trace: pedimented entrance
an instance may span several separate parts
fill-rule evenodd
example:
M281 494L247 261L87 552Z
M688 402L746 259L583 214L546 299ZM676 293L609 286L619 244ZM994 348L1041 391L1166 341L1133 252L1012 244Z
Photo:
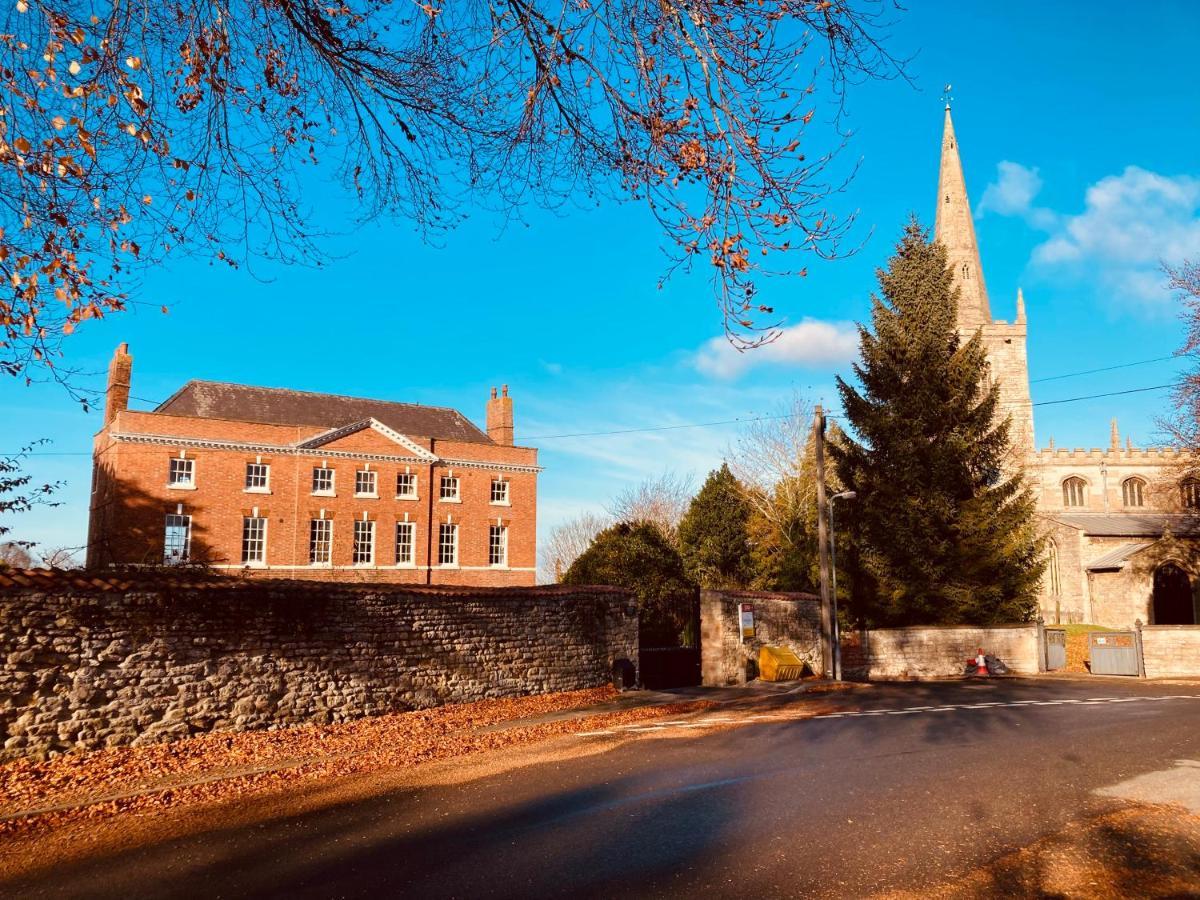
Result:
M1154 576L1152 607L1152 625L1196 625L1195 606L1191 581L1186 571L1176 564L1168 562L1158 568Z

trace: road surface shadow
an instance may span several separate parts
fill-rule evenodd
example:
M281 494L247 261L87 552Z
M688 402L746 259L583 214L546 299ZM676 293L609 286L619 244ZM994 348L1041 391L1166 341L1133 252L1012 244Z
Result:
M374 894L429 897L548 897L579 893L578 886L586 881L598 895L608 894L605 885L636 879L657 880L702 859L722 844L726 827L737 818L714 785L686 785L677 790L646 790L636 777L584 788L553 791L511 806L502 796L473 800L480 808L464 807L462 795L436 789L396 792L315 812L245 827L222 829L53 868L9 884L3 890L8 896L165 897L338 897ZM673 833L654 830L658 819L689 823L688 830Z

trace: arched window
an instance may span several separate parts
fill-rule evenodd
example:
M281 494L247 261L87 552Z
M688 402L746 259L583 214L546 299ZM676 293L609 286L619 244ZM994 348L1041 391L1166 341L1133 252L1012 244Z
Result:
M968 280L970 277L970 267L968 263L964 263L962 266L962 276L964 280Z
M1144 480L1138 477L1131 477L1122 482L1122 493L1124 506L1129 507L1140 507L1144 506L1144 499L1146 484Z
M1061 596L1061 587L1059 563L1059 554L1056 542L1050 541L1048 545L1047 577L1051 596L1057 598Z
M1181 498L1184 507L1192 509L1200 508L1200 479L1193 477L1187 477L1181 484Z
M1063 503L1065 507L1082 507L1086 505L1086 482L1078 476L1072 476L1063 481L1062 485L1063 495Z

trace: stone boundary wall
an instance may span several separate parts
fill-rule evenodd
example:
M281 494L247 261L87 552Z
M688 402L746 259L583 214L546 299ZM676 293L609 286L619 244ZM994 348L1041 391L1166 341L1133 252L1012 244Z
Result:
M1200 676L1200 626L1184 626L1164 625L1160 626L1143 626L1141 633L1143 663L1146 677L1151 678Z
M215 579L199 583L146 584L65 576L60 579L0 579L0 759L85 748L152 743L209 731L241 731L330 722L450 703L599 686L611 682L614 663L635 664L638 657L638 619L634 599L624 590L598 587L486 588L415 588Z
M960 676L964 673L966 658L975 656L979 648L1003 661L1013 674L1037 674L1039 670L1039 645L1038 626L1034 623L1016 625L983 627L969 626L935 626L866 630L857 635L861 656L860 667L852 673L844 656L844 673L873 680L909 680Z
M800 593L702 590L701 595L701 663L702 683L707 686L743 684L756 677L759 650L765 645L789 647L816 672L821 672L820 627L820 599L815 595ZM755 637L742 642L740 638L739 605L747 602L754 604Z

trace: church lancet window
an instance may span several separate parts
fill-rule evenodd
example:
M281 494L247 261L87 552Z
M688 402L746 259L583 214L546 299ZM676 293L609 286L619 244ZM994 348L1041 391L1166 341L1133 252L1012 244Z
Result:
M1137 477L1132 477L1125 480L1122 484L1122 495L1124 507L1144 507L1146 482L1142 479Z
M968 280L970 277L970 267L968 263L964 263L962 266L962 276L964 280Z
M1196 509L1200 508L1200 480L1195 477L1187 477L1181 484L1181 496L1183 507L1190 509Z
M1086 502L1086 483L1081 477L1073 476L1063 481L1062 485L1063 495L1063 503L1065 507L1084 507Z

